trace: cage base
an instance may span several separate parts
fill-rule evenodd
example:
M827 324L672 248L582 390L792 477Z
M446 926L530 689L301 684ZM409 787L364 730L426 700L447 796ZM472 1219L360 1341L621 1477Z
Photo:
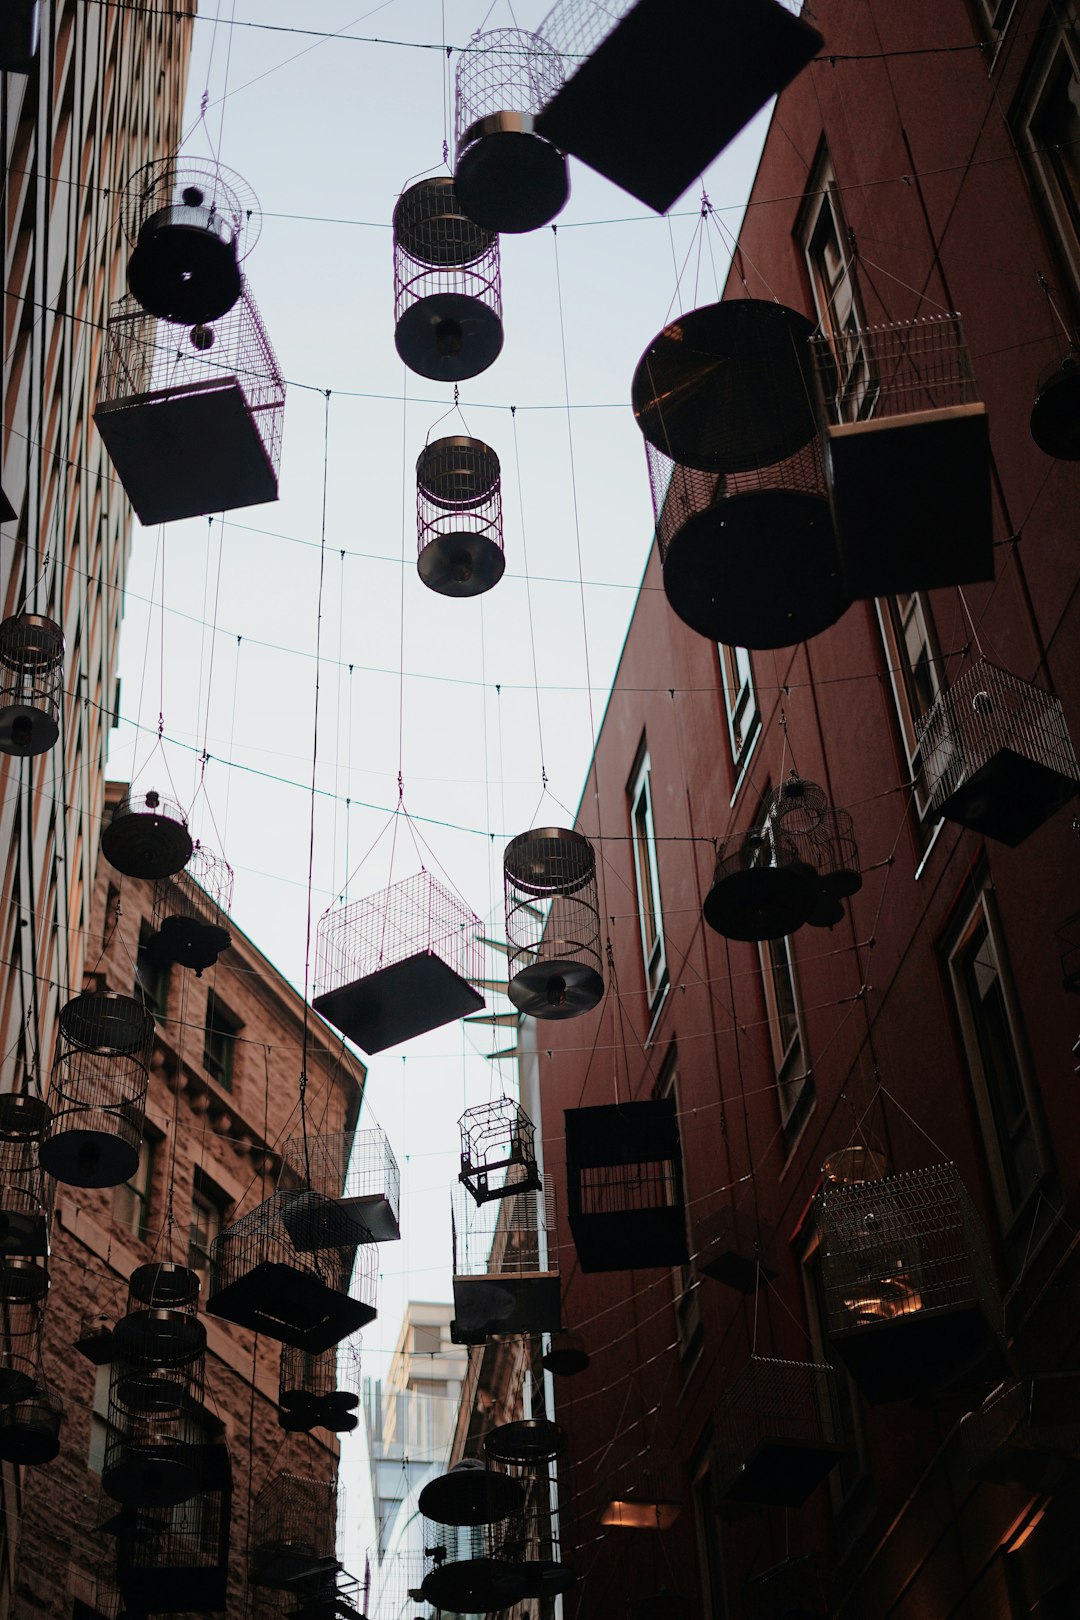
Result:
M199 1492L201 1481L201 1459L199 1446L175 1440L142 1446L133 1443L123 1447L118 1461L102 1471L102 1487L111 1498L129 1507L172 1507L188 1501Z
M209 323L223 316L237 303L244 286L234 243L214 228L211 211L188 205L171 205L154 212L142 225L126 271L129 291L143 309L164 321L187 325Z
M805 869L760 867L729 873L713 885L703 904L703 919L714 931L730 939L756 942L780 939L794 932L810 920L819 898L816 881Z
M681 1203L674 1207L639 1210L623 1210L600 1214L570 1213L569 1223L581 1269L585 1273L671 1267L688 1264L689 1254L685 1226L685 1212Z
M0 1273L2 1273L2 1261L8 1257L43 1257L49 1254L49 1224L47 1216L42 1212L0 1209Z
M39 1152L40 1167L63 1184L85 1188L105 1188L119 1185L131 1179L138 1167L139 1147L107 1131L83 1128L73 1124L59 1129L53 1129L42 1143Z
M1075 352L1071 351L1060 362L1040 378L1037 395L1030 417L1031 436L1039 449L1052 458L1064 460L1080 460L1080 362Z
M319 1277L279 1262L263 1261L231 1283L208 1295L206 1312L300 1349L318 1353L329 1349L376 1318L375 1308L328 1287Z
M579 1336L563 1332L553 1334L550 1347L541 1357L543 1367L555 1377L573 1377L586 1370L590 1364L591 1358Z
M532 118L526 114L499 111L484 118L465 135L468 142L456 164L454 180L456 196L462 209L474 222L491 231L510 234L528 233L551 223L563 209L570 193L566 159L550 142L534 132Z
M44 1415L10 1422L0 1421L0 1459L25 1466L43 1465L55 1459L60 1450L59 1422L56 1416Z
M506 1520L524 1511L526 1500L522 1483L511 1476L492 1472L474 1459L455 1465L445 1474L436 1477L423 1487L418 1502L421 1514L434 1523L454 1527L472 1527Z
M844 589L855 600L993 580L994 568L988 423L985 406L978 404L829 427L827 435L831 490Z
M542 1179L535 1160L512 1158L501 1162L482 1166L465 1163L457 1178L467 1189L477 1205L530 1191L542 1191ZM505 1179L492 1181L499 1171L505 1171Z
M453 1297L458 1330L468 1337L553 1332L559 1328L561 1316L559 1274L545 1272L503 1273L478 1276L454 1276L453 1281Z
M313 999L312 1008L371 1055L484 1008L483 996L432 951L423 951Z
M160 960L193 969L198 977L217 961L222 952L231 946L231 935L227 928L181 915L163 918L155 943L155 952Z
M502 548L486 534L449 532L435 535L418 555L417 568L420 579L431 590L452 598L468 598L482 594L491 589L501 580L505 569L505 558Z
M97 406L93 417L119 478L142 524L149 525L275 501L279 492L277 477L239 383L232 377L179 389L133 396Z
M766 1506L798 1507L804 1503L836 1464L843 1448L823 1442L801 1442L785 1439L770 1438L761 1440L735 1473L719 1484L721 1501Z
M693 630L713 641L760 650L787 647L812 638L837 621L850 603L841 583L831 511L826 496L789 489L763 489L722 497L687 520L669 541L663 563L664 590L672 610Z
M304 1582L320 1576L332 1576L343 1566L331 1555L320 1554L312 1544L297 1539L263 1542L252 1549L251 1581L253 1585L280 1590L293 1591Z
M1006 748L1001 748L989 761L957 787L949 796L934 806L938 815L1013 847L1021 843L1080 792L1080 782Z
M418 300L403 311L395 325L395 345L400 358L411 371L430 379L457 382L479 375L494 363L502 349L504 338L502 319L495 311L479 299L464 293L433 293Z
M604 996L604 980L598 970L585 962L572 959L541 958L515 972L509 980L507 990L508 999L523 1014L539 1019L554 1020L579 1016L592 1010Z
M169 1563L138 1569L126 1567L118 1549L117 1566L117 1585L129 1613L202 1613L223 1611L226 1607L228 1583L228 1563L204 1565Z
M844 1362L865 1398L873 1405L925 1397L958 1384L977 1372L979 1381L989 1385L1008 1375L1010 1368L1002 1342L977 1304L967 1304L948 1311L914 1311L878 1324L864 1324L846 1331L832 1331L830 1336L835 1354Z
M721 8L705 0L640 0L565 84L535 120L538 132L658 212L665 212L765 103L801 71L823 44L819 33L773 0L730 0Z
M20 757L31 757L47 752L54 746L59 736L58 721L50 711L23 703L0 705L0 753Z
M503 1609L521 1600L524 1595L523 1586L525 1579L521 1566L497 1559L480 1558L445 1563L430 1571L424 1578L421 1590L425 1601L440 1610L454 1614L484 1614Z
M36 1264L34 1259L19 1255L0 1258L0 1302L22 1304L38 1302L44 1298L49 1288L49 1275L46 1267Z
M160 880L174 875L183 869L191 857L194 846L185 824L168 815L137 811L114 819L102 830L101 851L110 864L124 875L147 880Z

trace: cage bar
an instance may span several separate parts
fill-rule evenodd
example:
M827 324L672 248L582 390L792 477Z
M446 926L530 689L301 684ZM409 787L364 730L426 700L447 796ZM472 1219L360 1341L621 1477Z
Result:
M429 176L408 188L397 201L393 217L395 312L395 346L404 363L418 375L456 383L483 372L493 363L502 349L503 335L499 247L497 234L473 222L462 209L451 176Z
M379 1126L365 1130L345 1132L322 1132L286 1139L282 1149L284 1166L309 1189L335 1202L354 1222L356 1243L394 1241L400 1238L400 1171L389 1140Z
M59 1012L59 1032L49 1094L50 1116L41 1141L40 1162L44 1170L61 1182L80 1187L118 1186L136 1172L143 1127L155 1022L141 1003L132 997L106 992L81 994L64 1005Z
M281 1472L268 1481L256 1496L252 1512L250 1580L254 1586L287 1591L308 1580L335 1573L341 1567L335 1556L337 1517L337 1490L335 1482Z
M1080 769L1058 697L980 658L947 689L918 724L919 748L933 813L1013 846L1018 845L1080 791Z
M535 129L535 117L558 92L564 77L561 57L541 35L510 27L476 35L458 57L455 105L456 149L455 188L463 209L472 220L492 231L510 233L529 232L550 223L562 210L570 190L565 156Z
M829 1366L752 1356L742 1372L731 1382L718 1407L716 1417L719 1497L723 1502L799 1507L828 1474L841 1454L838 1402L834 1370Z
M556 1227L553 1189L517 1191L479 1205L460 1183L452 1189L453 1285L456 1342L478 1343L496 1335L552 1332L560 1327L560 1277L554 1238Z
M816 1200L828 1331L835 1349L870 1402L894 1401L927 1394L974 1374L989 1376L1005 1371L1002 1311L983 1228L954 1165L944 1164L871 1181L826 1185Z
M63 691L65 642L61 627L48 617L22 612L0 622L0 752L21 757L40 755L52 748L58 739Z
M182 809L154 788L130 793L118 802L108 823L102 830L101 850L111 865L126 876L155 880L163 879L180 871L190 860L194 846L187 827L187 818Z
M128 1306L126 1314L116 1322L113 1332L113 1349L120 1358L133 1364L148 1367L181 1368L205 1353L207 1331L198 1316L199 1274L192 1269L169 1262L153 1262L136 1268L129 1280Z
M217 1442L201 1447L199 1491L188 1500L169 1508L136 1508L118 1528L116 1564L117 1582L127 1610L135 1613L216 1613L225 1610L228 1584L233 1472L226 1446Z
M959 315L952 313L881 326L844 328L845 353L838 358L834 336L818 332L812 344L823 414L831 499L845 590L853 600L989 580L994 577L989 437L986 407L980 400ZM852 393L851 375L859 377L858 390Z
M204 1376L203 1360L202 1356L180 1367L162 1367L119 1357L112 1362L110 1378L107 1434L101 1486L110 1497L128 1507L171 1507L189 1500L201 1489L204 1446L201 1442Z
M478 1204L532 1189L540 1189L542 1184L535 1154L535 1125L520 1105L510 1098L501 1098L465 1111L459 1120L460 1142L460 1169L458 1178Z
M509 965L508 997L520 1011L535 1018L558 1019L579 1016L595 1007L603 995L595 853L587 837L571 829L546 826L513 837L504 853L504 896Z
M60 1452L60 1433L65 1412L63 1401L56 1392L46 1388L40 1369L33 1388L20 1399L0 1406L0 1459L24 1466L43 1465L55 1459Z
M232 900L234 874L228 863L197 840L186 866L179 872L159 880L155 888L152 919L155 935L153 950L158 959L193 969L197 978L232 944L228 915Z
M376 894L323 914L318 929L316 978L320 991L313 1000L312 1007L368 1053L376 1053L482 1008L485 1004L476 986L483 976L482 924L461 901L425 870Z
M1080 1458L1080 1376L1071 1371L1008 1379L996 1387L975 1410L962 1419L959 1432L960 1447L969 1471L980 1480L1001 1483L1019 1482L1037 1490L1051 1489L1064 1464Z
M39 1385L44 1307L41 1296L0 1299L0 1405L22 1402L32 1397Z
M700 1218L693 1230L694 1263L697 1271L746 1295L752 1294L778 1275L771 1262L774 1239L773 1229L753 1215L728 1203Z
M816 1553L786 1558L742 1584L742 1597L745 1620L827 1620L833 1611L830 1586L825 1561Z
M277 500L286 384L247 285L232 310L211 323L195 324L190 331L165 326L125 298L108 320L103 364L94 419L119 478L141 522L148 526Z
M282 1345L279 1367L279 1425L288 1432L309 1432L318 1427L337 1433L351 1432L359 1424L355 1413L360 1401L360 1350L358 1341L346 1340L328 1350L314 1353L286 1343Z
M688 1258L681 1149L674 1098L666 1098L565 1110L569 1224L583 1272L619 1270L687 1264Z
M481 441L463 436L442 437L425 446L416 463L417 493L418 572L423 583L438 593L452 597L469 597L484 593L498 583L505 569L500 464L495 451Z
M39 1162L40 1145L50 1117L48 1106L38 1097L25 1093L8 1093L0 1097L0 1296L7 1296L4 1273L12 1259L42 1259L48 1256L54 1182L46 1174ZM16 1280L16 1293L24 1292Z

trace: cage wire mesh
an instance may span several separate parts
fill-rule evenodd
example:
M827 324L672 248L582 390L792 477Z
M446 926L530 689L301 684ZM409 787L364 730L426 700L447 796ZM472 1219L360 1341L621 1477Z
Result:
M563 64L559 52L540 34L511 28L494 30L474 36L468 47L459 53L455 82L455 144L458 155L474 137L473 126L488 116L509 109L535 116L560 88L563 80Z
M167 1508L138 1507L118 1525L116 1560L117 1582L129 1613L219 1612L225 1608L228 1584L232 1493L231 1465L226 1447L215 1443L202 1448L199 1491L188 1500Z
M827 1365L752 1356L742 1372L732 1380L717 1408L718 1489L722 1500L789 1506L799 1506L828 1473L841 1453L838 1397L834 1370Z
M423 1518L426 1569L420 1589L424 1599L439 1610L455 1614L487 1613L505 1608L524 1599L528 1579L520 1566L498 1555L498 1521L466 1525L447 1525Z
M279 1425L288 1432L309 1432L318 1426L333 1432L351 1432L359 1424L355 1414L360 1402L360 1345L358 1339L348 1339L323 1352L309 1352L287 1343L282 1345L279 1366Z
M481 441L460 435L440 438L424 447L416 463L417 501L418 572L423 582L435 591L455 598L481 594L495 585L504 573L501 467L496 452Z
M40 1098L24 1093L10 1093L0 1097L0 1293L4 1292L3 1272L12 1258L42 1258L47 1256L55 1183L43 1170L39 1160L40 1144L50 1116L49 1108Z
M228 916L232 901L234 874L228 863L197 840L187 865L179 872L159 880L154 891L152 922L156 935L154 949L160 958L193 969L198 978L231 943Z
M603 996L595 851L588 839L570 828L535 828L510 840L504 853L504 902L509 965L508 996L519 1011L538 1018L566 1018L590 1011Z
M850 381L853 374L861 376L857 415L879 421L915 413L938 411L981 402L960 316L951 312L902 322L873 326L851 326L844 331L845 353L838 357L832 333L818 332L809 340L827 421L835 426L850 422L854 415Z
M478 1205L460 1182L452 1188L453 1289L458 1342L478 1341L500 1334L552 1332L561 1326L554 1190L549 1188L520 1191Z
M0 622L0 752L17 756L30 756L46 752L57 742L63 693L65 643L61 627L50 618L21 612Z
M340 1567L335 1556L338 1496L336 1482L281 1471L266 1483L255 1498L252 1511L250 1579L254 1586L290 1591L303 1581L334 1572Z
M200 1488L202 1461L204 1359L202 1355L180 1367L162 1367L137 1358L113 1360L110 1374L107 1429L101 1486L110 1497L129 1507L169 1507L191 1499Z
M460 205L451 176L430 176L409 187L398 200L393 217L395 345L403 362L419 375L456 382L481 373L498 357L503 341L500 256L497 234L469 219Z
M60 1009L56 1054L52 1070L49 1097L50 1116L41 1140L40 1161L47 1173L66 1184L85 1187L116 1186L130 1179L138 1165L154 1031L154 1020L137 999L113 993L83 993Z
M336 1201L355 1225L355 1242L395 1241L400 1235L400 1170L388 1138L380 1127L344 1132L322 1132L288 1138L282 1147L283 1167L314 1193Z
M38 1386L41 1357L41 1340L44 1321L44 1307L41 1297L0 1299L0 1405L26 1400Z
M136 1268L129 1279L127 1312L116 1324L112 1334L115 1352L130 1364L148 1367L183 1367L205 1353L206 1329L198 1314L200 1279L197 1271L169 1262L152 1262Z
M25 1466L41 1465L54 1460L60 1452L60 1433L65 1413L64 1403L57 1392L46 1385L40 1365L32 1389L20 1399L0 1406L0 1459Z
M728 836L717 844L717 858L712 885L703 905L703 918L712 929L730 939L757 941L785 938L809 922L821 897L814 870L801 855L795 839L767 820L762 825Z
M455 102L456 150L455 182L460 202L470 217L493 230L515 233L534 230L552 221L564 205L569 191L566 162L561 152L534 130L535 117L560 89L563 81L562 63L557 53L539 36L513 27L475 35L458 59Z
M571 1538L562 1534L565 1505L561 1502L557 1469L558 1456L565 1450L565 1434L552 1423L527 1420L492 1430L484 1441L488 1470L519 1484L522 1492L522 1508L494 1527L493 1555L518 1566L525 1579L525 1595L534 1599L552 1598L569 1589L577 1576L562 1550Z
M102 832L101 850L110 864L127 876L157 880L182 870L192 855L193 845L187 826L187 817L182 808L156 789L132 791L118 802Z
M477 1203L506 1197L518 1191L541 1188L541 1179L535 1152L535 1125L516 1100L504 1097L466 1110L459 1119L460 1145L460 1180Z

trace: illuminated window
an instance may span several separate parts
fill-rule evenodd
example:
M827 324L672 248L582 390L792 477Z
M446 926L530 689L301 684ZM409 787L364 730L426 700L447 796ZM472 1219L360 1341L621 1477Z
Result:
M635 879L642 953L649 1007L655 1009L668 982L658 872L657 855L650 782L650 759L644 749L629 786L630 810Z
M760 732L761 720L754 684L750 654L747 649L730 647L720 644L719 649L732 760L738 774L745 765Z

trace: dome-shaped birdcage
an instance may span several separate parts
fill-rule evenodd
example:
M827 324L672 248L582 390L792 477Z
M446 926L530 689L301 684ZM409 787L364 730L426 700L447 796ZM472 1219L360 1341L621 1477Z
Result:
M1080 351L1071 347L1061 358L1054 361L1040 373L1036 387L1036 396L1030 419L1031 435L1038 448L1050 457L1063 460L1080 460Z
M504 568L500 463L497 454L483 442L462 435L438 439L424 448L417 460L417 494L418 570L421 580L432 590L451 597L471 597L488 591L501 579Z
M206 1326L198 1319L199 1274L190 1268L169 1262L153 1262L138 1267L130 1276L127 1313L116 1322L113 1336L116 1353L131 1363L149 1367L183 1367L204 1353L206 1346Z
M0 1295L4 1292L3 1272L11 1259L34 1259L47 1257L54 1183L40 1166L40 1145L51 1113L41 1098L25 1093L8 1093L0 1097Z
M559 54L540 36L513 27L476 35L459 54L456 76L456 146L455 187L462 207L470 218L491 231L522 234L550 223L561 211L570 192L566 161L561 152L534 129L534 118L561 87L564 68Z
M51 749L58 739L63 691L64 636L59 625L49 618L32 613L20 613L0 622L0 752L21 757L38 755Z
M510 1098L501 1098L466 1110L460 1118L460 1179L478 1203L503 1198L513 1193L542 1186L535 1151L535 1125L520 1105Z
M645 442L665 591L673 610L696 632L729 645L772 649L808 639L837 620L845 607L815 415L809 320L780 304L742 298L692 311L663 330L644 353L632 381L632 403Z
M115 1186L131 1178L138 1166L155 1022L139 1000L110 992L81 994L60 1009L58 1039L49 1095L51 1114L42 1139L39 1162L50 1175L70 1185L88 1187Z
M463 212L450 176L433 176L417 182L400 196L393 215L395 291L395 344L404 364L421 376L457 383L485 371L499 355L503 342L499 247L497 235L472 222Z
M46 1386L40 1371L33 1387L24 1397L0 1407L0 1459L24 1466L43 1465L55 1459L60 1452L60 1433L65 1411L61 1396Z
M3 1305L3 1335L0 1339L0 1405L25 1400L37 1388L41 1355L41 1339L44 1317L44 1303L40 1295L6 1300Z
M293 1592L305 1582L341 1568L335 1557L337 1518L337 1490L335 1482L281 1472L269 1480L260 1490L253 1504L250 1540L251 1557L250 1578L253 1586Z
M351 1432L359 1425L356 1413L360 1400L360 1348L358 1339L349 1339L323 1352L312 1353L286 1343L282 1345L279 1364L278 1422L286 1432L309 1432L318 1427L337 1433Z
M780 789L772 796L768 816L771 827L793 846L795 854L817 885L817 901L805 921L811 927L831 927L843 917L842 899L859 891L862 883L852 819L848 812L830 808L824 789L792 770Z
M512 838L504 853L505 921L509 960L508 997L520 1011L537 1018L561 1019L581 1015L595 1007L603 995L595 853L587 837L568 828L536 828Z
M202 1356L182 1367L148 1366L119 1357L112 1363L109 1389L108 1428L102 1472L102 1488L115 1500L132 1507L168 1507L191 1499L200 1490L203 1446L191 1438L203 1408L204 1366Z
M766 824L720 841L712 886L703 904L704 919L710 927L727 938L748 941L779 939L796 931L808 921L818 903L820 893L814 873L800 857L795 840L787 836L782 829Z
M262 216L253 192L239 176L215 163L169 158L150 162L132 176L125 190L125 228L133 247L127 270L129 291L147 312L168 322L191 324L213 321L230 310L240 297L242 286L240 263L257 240Z
M152 923L155 933L153 948L159 960L191 968L198 978L231 944L228 917L233 887L233 871L226 861L196 840L189 860L181 871L159 880L155 888Z
M116 870L129 877L159 880L181 871L191 858L194 847L183 810L154 788L130 793L118 802L107 825L102 829L101 850L105 857Z

